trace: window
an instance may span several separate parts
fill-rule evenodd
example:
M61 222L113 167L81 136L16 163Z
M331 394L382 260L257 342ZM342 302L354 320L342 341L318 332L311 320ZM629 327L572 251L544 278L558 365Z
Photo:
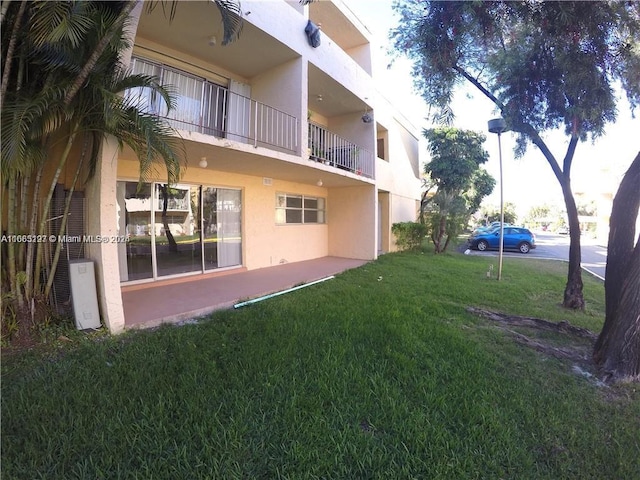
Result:
M378 138L377 141L377 157L383 160L387 160L385 144L386 143L384 138Z
M127 95L145 111L167 117L174 128L196 131L220 137L225 137L225 124L228 89L224 86L213 83L189 73L133 56L131 65L132 73L158 77L162 85L171 85L174 90L176 106L169 112L159 95L152 93L148 89L136 88L130 89Z
M325 199L321 198L290 194L278 193L276 196L276 224L305 224L310 223L321 224L325 223Z

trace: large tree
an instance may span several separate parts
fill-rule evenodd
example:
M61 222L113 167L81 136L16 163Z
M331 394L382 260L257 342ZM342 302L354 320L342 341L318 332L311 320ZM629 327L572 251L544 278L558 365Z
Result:
M425 174L430 178L438 191L431 197L423 197L421 208L421 218L426 218L436 253L445 252L451 238L458 234L468 222L470 216L478 209L483 198L491 193L495 185L495 180L480 166L488 161L488 154L482 145L487 138L481 133L448 127L425 129L423 134L428 141L428 149L432 159L424 167Z
M594 361L606 375L615 380L635 379L640 381L640 232L634 231L640 208L640 151L624 176L614 199L610 220L607 262L605 276L605 300L606 316L604 326L597 340L594 351Z
M602 136L605 126L616 119L616 85L624 90L633 109L640 101L640 3L614 2L499 1L491 2L401 0L395 7L402 19L392 35L396 49L413 60L416 83L437 118L451 120L453 116L450 106L456 88L464 82L476 89L493 103L517 137L516 153L522 154L530 142L536 146L549 164L561 187L567 211L571 236L567 282L562 305L579 310L584 307L581 270L580 229L576 204L571 187L571 170L578 142ZM566 151L553 153L542 136L543 132L563 127L568 139Z

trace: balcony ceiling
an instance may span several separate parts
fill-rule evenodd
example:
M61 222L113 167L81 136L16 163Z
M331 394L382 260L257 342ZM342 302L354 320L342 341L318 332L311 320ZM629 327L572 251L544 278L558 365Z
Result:
M328 118L353 113L364 112L366 108L371 108L367 104L331 77L313 65L309 63L309 79L308 90L309 94L308 105L309 110L316 112ZM322 100L320 102L317 95L321 95Z
M175 17L171 22L166 18L161 5L158 4L152 13L147 13L145 9L141 15L137 33L138 36L211 64L215 65L235 74L248 79L297 57L296 53L285 45L258 29L246 21L239 39L227 46L221 45L223 35L222 22L218 9L213 2L189 1L178 3ZM216 45L210 46L209 41L211 36L216 36Z
M324 165L308 160L300 164L277 159L251 152L241 151L218 145L207 145L197 142L185 141L186 155L188 159L187 168L197 168L198 161L203 157L207 158L209 169L259 177L265 177L283 181L313 185L317 185L318 180L322 180L323 185L328 188L335 187L362 186L364 182L374 182L370 179L346 173L342 170Z
M321 30L344 50L368 43L367 39L333 2L325 1L312 2L309 6L309 16L312 21L317 24L321 24ZM377 8L373 5L372 8Z

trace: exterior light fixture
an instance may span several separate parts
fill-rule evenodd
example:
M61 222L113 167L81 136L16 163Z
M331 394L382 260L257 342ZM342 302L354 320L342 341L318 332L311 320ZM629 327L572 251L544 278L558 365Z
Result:
M212 47L216 45L217 44L217 40L216 36L213 35L208 38L208 45Z
M372 123L373 119L373 117L371 113L367 111L366 111L361 118L363 123L369 124L367 123Z
M198 165L202 168L206 168L208 165L207 158L205 157L201 157L201 158Z
M497 118L488 121L488 129L490 133L496 133L498 136L499 158L500 193L500 227L499 250L499 257L498 280L501 280L502 274L503 253L504 247L504 211L503 188L503 175L502 162L501 139L501 134L508 130L504 118Z
M319 179L316 183L317 186L319 187L323 186L323 182L322 179Z
M317 102L322 102L323 100L323 96L320 94L318 94L316 98Z

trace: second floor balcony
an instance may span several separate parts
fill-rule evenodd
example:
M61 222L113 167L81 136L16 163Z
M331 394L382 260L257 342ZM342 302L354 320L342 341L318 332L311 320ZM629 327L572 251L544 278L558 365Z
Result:
M166 118L173 128L202 133L220 138L225 138L257 146L263 146L288 153L297 153L300 135L300 123L297 117L235 92L226 87L169 67L135 57L132 63L132 72L159 77L161 83L173 90L177 106L169 111L160 97L142 89L134 89L129 92L146 111Z
M374 173L374 156L372 152L362 148L356 144L345 139L321 126L314 123L309 123L308 148L309 159L316 161L363 176L373 179Z
M173 89L176 106L170 111L162 99L146 89L133 89L128 92L145 111L164 117L173 128L213 136L296 155L300 154L300 142L302 137L299 118L234 91L234 85L223 86L179 70L144 59L133 57L132 72L158 77L161 84ZM308 122L308 157L329 166L369 178L374 178L374 155L369 151L313 122ZM181 208L177 204L169 209Z

